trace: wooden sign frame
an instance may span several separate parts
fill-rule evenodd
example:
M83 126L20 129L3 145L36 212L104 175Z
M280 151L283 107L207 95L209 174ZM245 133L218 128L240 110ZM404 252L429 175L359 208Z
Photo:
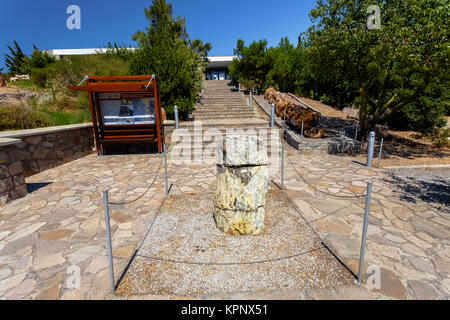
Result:
M164 130L162 116L158 79L152 75L143 75L139 76L102 76L86 77L86 85L82 86L68 86L68 90L75 90L88 92L90 104L97 154L104 154L105 146L112 144L153 143L157 143L159 153L163 153ZM104 124L102 110L100 106L100 101L99 94L106 94L106 93L126 95L132 95L154 99L155 113L155 124L145 123Z

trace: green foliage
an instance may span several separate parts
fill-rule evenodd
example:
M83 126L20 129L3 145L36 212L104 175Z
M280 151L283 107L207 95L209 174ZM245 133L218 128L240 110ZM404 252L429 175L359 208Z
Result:
M209 43L204 44L199 40L191 41L188 37L184 18L172 19L172 5L163 0L153 0L151 7L145 10L145 14L150 23L145 32L137 31L132 39L138 42L138 48L133 55L130 61L129 72L133 74L155 74L160 81L161 102L169 117L173 117L173 106L177 105L183 118L194 108L194 102L200 91L202 84L203 71L205 66L204 58L211 47Z
M450 128L448 128L444 129L436 130L431 136L433 143L436 147L450 147L450 139L449 141L450 135Z
M355 102L360 106L360 124L363 131L379 123L384 124L401 111L406 112L408 119L412 113L410 111L418 108L429 117L433 114L439 115L440 111L435 109L438 103L442 103L442 99L429 97L430 92L436 92L436 83L443 84L447 82L449 36L448 7L445 0L396 0L387 2L379 0L347 1L324 0L318 2L316 8L310 12L314 25L308 31L308 48L310 56L308 62L314 75L320 79L328 79L335 83L347 83L351 91L355 88L358 96ZM368 30L366 25L367 17L366 11L369 5L378 5L381 9L382 20L381 29Z
M34 128L52 126L54 123L50 116L42 112L41 112L26 108L5 106L0 106L0 131L7 130L30 129Z
M14 40L14 48L8 45L8 48L11 54L4 54L5 60L5 66L9 68L9 73L14 75L17 74L27 74L30 72L30 68L27 60L28 60L27 56L23 52L18 43Z
M234 54L239 58L233 60L229 67L229 72L234 80L243 84L249 88L258 87L262 89L266 87L266 76L269 72L273 64L272 55L267 53L267 39L252 42L249 46L245 46L245 42L241 39L238 39L236 48L234 50Z
M48 66L44 71L47 75L47 78L52 80L59 92L60 91L66 91L65 87L68 85L77 85L86 75L93 76L120 75L125 75L129 73L126 64L123 60L118 57L100 54L94 54L96 55L80 56L72 56L65 59L59 60L55 63Z

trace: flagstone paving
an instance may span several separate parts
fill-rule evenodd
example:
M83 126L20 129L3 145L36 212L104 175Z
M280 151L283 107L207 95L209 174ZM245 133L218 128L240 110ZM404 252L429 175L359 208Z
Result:
M127 205L110 207L116 281L135 250L144 238L153 217L164 199L165 185L162 155L136 155L88 156L59 167L42 172L27 179L30 188L36 190L23 198L10 203L0 209L0 299L102 299L108 296L109 286L102 190L109 189L111 202L131 201L143 194L152 182L155 174L161 166L161 170L152 187L142 198ZM389 171L370 169L350 159L313 152L303 153L288 147L289 158L286 163L285 184L286 192L302 214L299 218L308 221L327 245L353 272L357 272L364 204L364 197L352 199L352 195L364 194L367 181L374 181L366 253L366 268L375 265L381 269L381 289L369 290L366 285L305 293L295 291L285 297L314 299L363 297L409 299L450 299L450 217L448 207L433 198L429 199L418 192L410 192L406 180L399 183ZM215 169L213 165L174 166L169 163L169 182L175 184L172 188L173 193L212 193L215 185ZM204 295L196 298L266 298L283 296L277 291L262 293L244 293ZM72 276L79 267L81 286L73 289ZM273 180L279 184L280 176L273 176ZM366 295L359 294L362 289Z

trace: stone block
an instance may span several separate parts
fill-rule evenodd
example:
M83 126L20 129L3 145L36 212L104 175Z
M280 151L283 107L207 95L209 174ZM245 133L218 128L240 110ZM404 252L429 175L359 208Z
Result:
M21 161L17 161L9 165L8 169L11 176L14 176L23 172L23 168L22 163Z
M24 139L25 143L33 145L35 145L39 144L42 140L42 136L29 136Z
M1 180L0 181L0 192L3 192L11 190L13 187L14 189L14 184L11 177L8 177L8 178Z
M33 153L32 158L37 160L41 160L46 159L46 157L49 151L48 149L41 146L38 146L36 150Z
M223 147L223 155L218 157L217 170L217 178L216 191L214 199L215 210L214 217L217 228L228 234L259 234L264 230L265 202L265 198L268 188L267 152L263 141L254 136L244 136L230 135L224 138Z

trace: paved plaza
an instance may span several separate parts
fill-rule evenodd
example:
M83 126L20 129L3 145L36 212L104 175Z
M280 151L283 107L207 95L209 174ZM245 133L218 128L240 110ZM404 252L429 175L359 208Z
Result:
M154 217L165 197L164 162L161 154L138 154L132 155L89 156L27 178L28 188L33 192L0 208L0 299L110 299L102 191L108 189L111 202L127 202L135 200L151 187L145 195L130 204L111 206L111 221L115 274L117 282L135 251L144 240ZM284 194L299 211L297 223L311 226L320 238L350 271L357 275L359 251L365 198L357 196L364 194L367 181L374 181L368 232L365 268L375 266L381 273L380 289L374 289L365 285L348 285L335 288L309 290L274 288L265 291L205 292L192 298L247 298L318 299L329 298L420 299L448 299L450 295L450 211L442 198L423 196L427 193L411 192L407 182L397 183L396 175L389 171L369 168L348 158L332 156L317 152L302 152L289 147L286 165ZM215 186L215 165L173 166L170 161L168 167L171 196L182 195L186 197L213 193ZM141 295L140 298L181 298L179 294L167 292L159 295ZM280 175L272 175L274 189L280 182ZM191 209L179 206L180 215ZM79 288L73 277L79 272ZM441 192L448 192L444 183Z

